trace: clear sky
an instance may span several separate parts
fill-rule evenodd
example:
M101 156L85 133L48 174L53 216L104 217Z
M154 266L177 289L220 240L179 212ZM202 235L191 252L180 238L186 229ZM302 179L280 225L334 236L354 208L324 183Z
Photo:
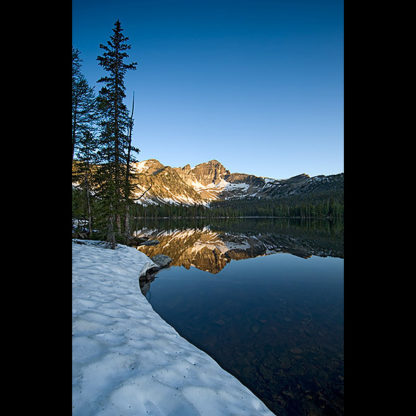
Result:
M138 61L137 70L128 72L126 79L126 104L130 110L134 90L135 100L133 142L140 149L139 160L154 158L166 165L177 167L188 164L192 166L215 158L231 171L283 179L302 173L313 175L343 173L344 145L344 17L342 0L96 0L72 0L72 45L79 49L82 62L81 70L97 93L100 87L96 82L103 74L96 58L104 52L98 46L109 41L115 22L118 18L131 46L127 62Z

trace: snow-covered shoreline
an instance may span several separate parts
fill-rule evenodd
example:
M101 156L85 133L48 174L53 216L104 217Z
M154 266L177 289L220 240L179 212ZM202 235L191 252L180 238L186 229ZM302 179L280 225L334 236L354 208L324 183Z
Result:
M120 245L114 250L106 249L98 242L83 241L80 245L74 240L72 246L72 319L73 331L72 351L73 416L99 415L104 416L116 415L191 416L201 415L205 416L260 416L273 414L259 399L235 378L224 370L209 356L184 339L156 313L141 292L139 286L139 276L155 265L147 256L134 248Z

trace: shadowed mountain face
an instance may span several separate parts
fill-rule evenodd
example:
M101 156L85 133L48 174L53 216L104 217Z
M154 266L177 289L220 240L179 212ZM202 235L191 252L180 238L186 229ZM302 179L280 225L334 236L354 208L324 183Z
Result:
M162 230L153 228L145 228L136 232L136 236L159 240L159 244L150 246L138 246L139 250L151 257L157 254L162 254L172 257L172 266L182 266L188 269L192 267L215 274L221 271L230 261L250 258L284 252L304 258L314 256L322 256L343 257L343 242L339 239L338 244L334 244L334 239L329 235L308 232L304 230L300 234L286 229L255 232L248 230L244 233L229 229L223 230L208 226L193 228Z
M206 205L213 201L237 200L244 198L271 199L296 195L305 195L315 192L329 191L343 189L344 177L343 173L336 175L310 177L304 173L288 179L280 180L241 173L232 173L216 160L212 160L208 162L199 164L192 168L189 164L183 167L175 167L165 166L155 159L150 159L135 164L137 193L137 197L147 190L145 196L138 202L144 204L155 204L168 203L190 205L202 204Z

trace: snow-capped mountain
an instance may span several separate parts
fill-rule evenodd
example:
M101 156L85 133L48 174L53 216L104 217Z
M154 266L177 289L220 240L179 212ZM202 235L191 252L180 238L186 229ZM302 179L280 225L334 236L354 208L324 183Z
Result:
M276 179L241 173L232 173L216 160L212 160L208 162L199 164L192 168L189 164L183 167L175 167L165 166L155 159L135 163L134 168L137 174L136 185L137 185L136 194L137 202L144 205L165 203L189 205L208 205L213 201L235 200L245 198L273 199L312 192L317 190L343 186L343 174L325 176L321 175L313 177L305 174L301 174L288 179Z

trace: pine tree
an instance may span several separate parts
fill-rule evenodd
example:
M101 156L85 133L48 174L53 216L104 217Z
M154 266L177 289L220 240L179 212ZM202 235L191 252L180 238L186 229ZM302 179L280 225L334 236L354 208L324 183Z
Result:
M87 220L88 228L88 235L91 236L92 230L93 217L95 213L93 213L93 199L96 199L95 195L97 187L97 179L99 176L99 154L97 150L99 146L98 140L93 129L89 130L84 130L83 135L79 141L76 162L73 169L74 182L78 184L77 189L81 190L84 196L86 211L85 216Z
M125 94L124 78L127 71L136 69L137 62L127 64L123 61L129 56L125 51L132 47L125 42L129 39L123 35L120 23L118 19L113 29L113 33L106 45L99 44L104 51L103 56L98 56L97 59L108 75L101 78L97 81L104 84L99 93L98 101L101 117L100 126L101 130L100 139L100 154L102 162L99 170L100 176L100 185L99 192L107 212L107 241L115 248L117 238L121 237L122 217L126 201L129 197L126 193L125 177L129 178L128 170L130 169L131 157L129 150L131 143L128 132L131 122L127 108L123 101Z
M95 104L96 106L94 91L93 87L90 87L86 79L81 72L81 65L80 52L76 49L72 48L72 164L77 151L78 143L85 134L85 132L91 130L91 126L95 121Z

